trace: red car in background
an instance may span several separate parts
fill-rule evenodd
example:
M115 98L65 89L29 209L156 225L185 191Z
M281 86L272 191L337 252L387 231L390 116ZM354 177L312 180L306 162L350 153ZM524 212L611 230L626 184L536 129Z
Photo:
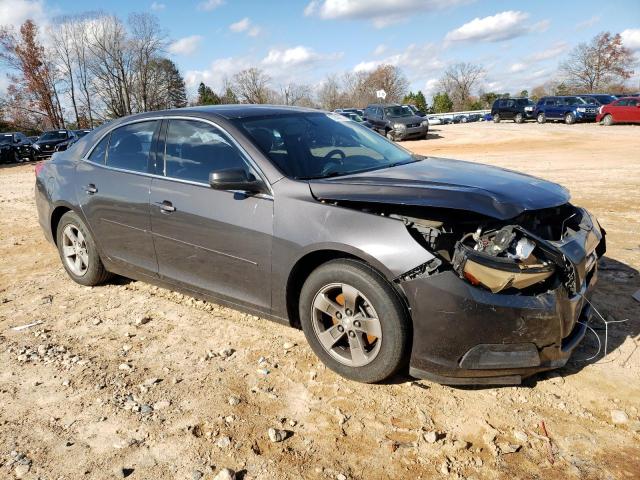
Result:
M604 125L611 125L614 123L640 123L640 97L623 97L609 104L601 106L596 117L596 121L604 123Z

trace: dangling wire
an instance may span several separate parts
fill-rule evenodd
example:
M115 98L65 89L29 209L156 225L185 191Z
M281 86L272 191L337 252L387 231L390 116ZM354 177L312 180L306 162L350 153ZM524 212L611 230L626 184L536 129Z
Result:
M603 316L588 298L585 295L581 294L580 295L593 309L605 326L605 333L604 350L603 359L605 358L608 352L608 325L611 323L622 323L628 321L628 319L618 320L613 320L607 321ZM598 341L598 350L595 355L583 360L577 360L580 361L588 361L593 359L597 357L601 350L602 344L599 336L596 331L584 322L577 322L583 324L593 332L596 337Z

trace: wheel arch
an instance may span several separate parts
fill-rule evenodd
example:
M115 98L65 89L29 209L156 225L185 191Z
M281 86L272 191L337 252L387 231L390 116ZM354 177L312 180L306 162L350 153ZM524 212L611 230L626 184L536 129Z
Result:
M68 212L71 211L78 213L70 204L65 203L61 203L54 207L51 213L50 218L50 229L53 242L57 247L57 229L60 221L63 215Z
M330 247L320 248L306 253L299 258L290 270L287 280L285 293L287 314L290 325L295 328L300 328L299 310L299 299L303 284L315 269L327 262L338 259L349 259L360 262L372 269L389 283L398 295L404 305L408 305L407 301L404 295L393 281L391 273L382 265L374 259L368 258L368 255L361 252L349 251L332 246Z

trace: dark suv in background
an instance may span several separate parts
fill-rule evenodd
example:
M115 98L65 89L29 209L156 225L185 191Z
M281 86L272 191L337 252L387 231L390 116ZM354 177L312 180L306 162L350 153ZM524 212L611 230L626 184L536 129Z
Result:
M586 94L582 95L577 95L583 100L590 104L594 104L600 106L609 104L618 99L618 97L608 94Z
M8 132L0 134L0 163L19 163L23 161L33 160L32 142L22 132Z
M373 129L384 135L391 140L398 141L411 138L422 139L426 139L428 132L428 121L424 118L418 116L409 108L405 106L394 104L371 104L364 110L364 118L373 125Z
M581 121L595 121L599 106L593 103L589 103L579 96L549 96L547 97L542 97L535 106L535 115L538 123L544 123L548 120L552 120L563 121L567 124L572 124Z
M56 150L56 147L60 144L64 142L68 143L76 140L77 136L73 131L64 129L59 130L53 130L43 133L33 145L34 154L37 159L45 159L51 157Z
M527 98L502 98L497 100L492 104L491 114L494 122L498 123L502 120L512 120L516 123L523 123L525 120L534 118L535 103Z

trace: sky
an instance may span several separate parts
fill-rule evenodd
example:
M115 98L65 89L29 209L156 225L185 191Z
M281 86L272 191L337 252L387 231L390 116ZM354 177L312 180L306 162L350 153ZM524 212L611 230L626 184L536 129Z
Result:
M486 69L480 85L484 90L517 93L552 79L559 63L576 44L588 41L599 32L608 31L622 34L624 43L640 58L640 2L636 0L597 1L593 0L524 0L516 1L480 0L110 0L0 0L0 24L19 25L28 17L43 25L54 22L57 16L96 11L116 14L125 20L129 13L147 11L157 16L169 39L167 55L178 64L191 94L201 80L216 89L221 88L224 78L252 65L261 68L271 77L274 88L292 82L319 85L328 74L371 70L383 62L401 67L413 90L422 90L429 101L437 88L437 80L450 63L467 62L480 64ZM640 61L630 85L640 89ZM0 80L0 91L5 88L8 81L3 74Z

